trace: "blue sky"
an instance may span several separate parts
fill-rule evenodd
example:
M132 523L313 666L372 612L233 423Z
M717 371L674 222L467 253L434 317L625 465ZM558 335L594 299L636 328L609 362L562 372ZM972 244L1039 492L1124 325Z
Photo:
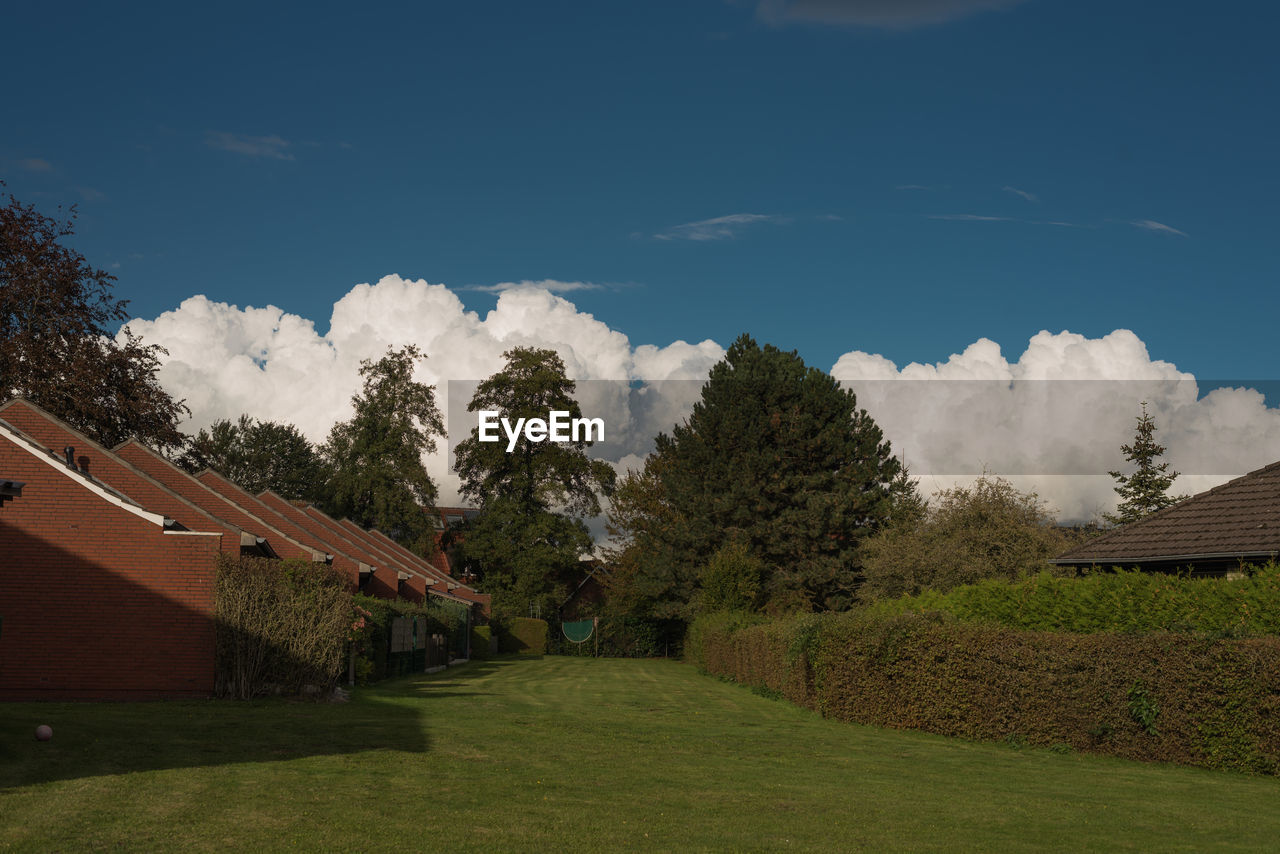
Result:
M1039 329L1096 336L1131 328L1156 357L1202 377L1261 378L1273 375L1277 271L1278 14L1270 4L977 0L742 2L684 0L666 3L434 3L403 7L93 4L28 4L8 9L6 130L0 136L0 174L17 197L40 205L79 204L78 248L119 277L117 291L140 317L155 317L194 293L241 306L271 303L327 327L333 304L354 285L391 273L446 284L482 314L497 295L469 288L543 278L597 285L565 296L638 344L711 338L725 345L744 330L828 368L854 348L904 362L936 362L986 336L1016 355Z

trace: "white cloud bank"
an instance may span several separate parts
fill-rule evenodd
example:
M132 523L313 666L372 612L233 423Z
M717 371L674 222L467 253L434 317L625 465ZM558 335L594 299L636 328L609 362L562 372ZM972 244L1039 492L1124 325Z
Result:
M273 307L244 309L195 296L153 320L134 320L128 325L147 342L169 349L158 376L164 387L192 409L189 431L245 413L259 419L295 423L312 441L323 441L333 423L351 416L350 398L359 388L359 360L379 357L388 347L415 343L428 355L416 378L437 385L441 408L456 421L470 394L463 381L479 381L501 368L503 351L519 345L556 349L578 384L584 414L605 419L607 430L601 456L623 466L635 465L652 446L653 436L687 414L710 367L725 354L716 341L633 346L627 337L545 289L525 286L501 292L495 307L481 319L446 286L388 276L373 285L359 284L335 304L328 335L318 335L313 322ZM900 369L885 357L854 350L839 358L831 374L853 389L929 493L988 468L1046 496L1068 519L1085 519L1114 506L1113 482L1104 472L1125 466L1118 446L1131 441L1140 400L1147 400L1172 466L1185 473L1174 488L1192 493L1280 458L1280 410L1268 408L1257 390L1221 388L1201 396L1195 378L1166 362L1152 359L1140 338L1125 329L1094 340L1068 332L1039 332L1011 362L993 341L981 339L939 365L910 364ZM445 502L457 501L457 479L448 472L445 444L426 461Z

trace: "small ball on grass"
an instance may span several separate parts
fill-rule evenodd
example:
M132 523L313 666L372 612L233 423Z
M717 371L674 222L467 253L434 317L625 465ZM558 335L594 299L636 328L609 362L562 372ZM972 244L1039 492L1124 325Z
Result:
M52 728L47 725L41 725L36 728L35 735L37 740L42 741L50 741L53 734Z

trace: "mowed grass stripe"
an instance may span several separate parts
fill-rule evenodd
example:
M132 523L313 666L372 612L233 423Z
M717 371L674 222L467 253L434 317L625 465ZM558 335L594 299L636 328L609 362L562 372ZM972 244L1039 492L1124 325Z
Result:
M361 691L349 704L184 702L135 704L0 704L0 848L17 850L334 849L359 850L825 850L1266 851L1280 836L1280 815L1269 807L1280 793L1275 779L980 744L841 724L698 674L681 662L548 658L480 663ZM44 721L55 727L54 742L35 743L33 728Z

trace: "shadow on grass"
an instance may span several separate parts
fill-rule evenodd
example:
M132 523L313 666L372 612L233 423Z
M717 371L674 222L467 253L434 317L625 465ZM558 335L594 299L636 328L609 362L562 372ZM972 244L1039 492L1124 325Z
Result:
M0 703L0 793L19 787L59 780L167 769L270 762L380 750L421 753L431 749L425 725L430 716L430 699L482 695L478 682L485 676L522 663L527 656L472 661L433 675L414 674L358 689L349 703L335 703L278 699L248 701L192 700L137 702L33 703ZM52 727L55 736L48 743L35 740L35 729L43 723Z
M421 702L435 696L467 694L466 680L496 668L469 665L434 677L413 675L358 691L348 704L277 699L249 701L195 700L120 703L0 703L0 791L51 781L165 769L279 761L380 750L421 753L431 748L423 723L430 710ZM35 728L43 723L52 727L55 736L48 743L35 740Z

